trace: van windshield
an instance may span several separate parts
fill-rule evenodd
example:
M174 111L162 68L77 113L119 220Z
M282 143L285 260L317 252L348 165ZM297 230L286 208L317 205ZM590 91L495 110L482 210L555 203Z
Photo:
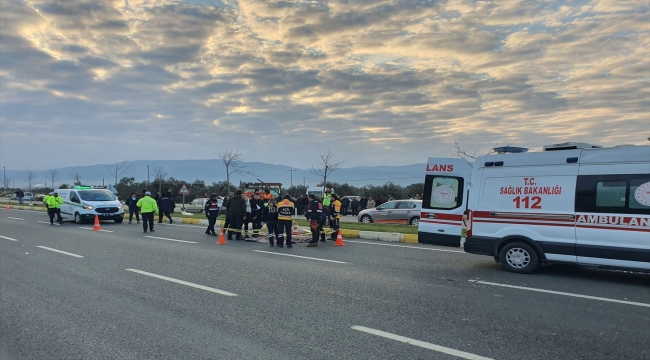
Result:
M87 190L85 191L79 191L79 195L82 200L89 201L113 201L117 199L114 194L107 190Z

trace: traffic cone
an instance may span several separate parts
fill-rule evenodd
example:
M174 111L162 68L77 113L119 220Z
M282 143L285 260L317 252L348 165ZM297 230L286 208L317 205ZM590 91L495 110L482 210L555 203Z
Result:
M342 238L341 230L339 228L336 241L334 245L337 246L343 246L345 245Z
M100 226L100 221L99 223L98 215L96 215L95 218L94 226L92 230L96 231L100 231L102 230Z
M300 235L300 230L297 224L297 223L294 222L293 225L292 231L292 235Z
M9 205L6 205L6 210L10 210L11 209Z
M224 232L224 228L220 229L220 234L218 240L217 245L224 245L228 243L225 241Z

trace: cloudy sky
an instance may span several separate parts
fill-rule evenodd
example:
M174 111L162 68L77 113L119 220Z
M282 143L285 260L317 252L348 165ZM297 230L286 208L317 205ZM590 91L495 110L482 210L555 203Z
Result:
M456 140L469 150L487 151L496 141L511 142L534 149L553 142L580 141L609 145L626 143L647 144L650 133L650 7L647 1L604 0L552 1L501 0L487 1L461 0L210 1L123 0L117 1L0 0L0 164L10 169L42 169L140 159L209 159L225 148L242 150L245 159L308 168L315 160L319 151L329 147L347 166L424 163L427 156L449 156Z

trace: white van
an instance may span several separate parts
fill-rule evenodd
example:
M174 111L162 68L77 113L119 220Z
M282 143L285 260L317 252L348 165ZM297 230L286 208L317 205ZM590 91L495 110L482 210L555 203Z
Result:
M309 187L306 192L307 197L308 196L312 194L321 199L323 198L324 188L322 187ZM332 193L335 193L334 189L332 189Z
M464 159L444 158L436 158L432 157L427 160L425 179L425 186L423 195L422 206L418 228L418 242L432 244L459 247L461 238L463 214L466 209L467 195L473 166Z
M467 236L464 248L466 252L491 256L508 271L519 273L530 273L546 262L557 262L609 268L650 271L650 146L625 146L609 148L580 143L564 143L545 146L542 152L490 155L478 158L474 165L469 195Z
M116 196L110 191L105 189L99 189L88 186L77 186L73 189L60 189L56 190L65 202L61 205L61 216L65 219L73 219L77 224L93 221L97 214L99 220L113 220L117 223L122 223L124 216L124 211L123 206Z

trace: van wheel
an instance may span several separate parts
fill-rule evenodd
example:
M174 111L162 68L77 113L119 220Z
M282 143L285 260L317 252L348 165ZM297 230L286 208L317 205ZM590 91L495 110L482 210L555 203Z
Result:
M414 217L409 220L409 225L415 226L419 226L419 222L420 218L418 217Z
M509 272L526 274L530 273L538 269L541 263L537 252L528 244L520 242L514 242L504 246L501 250L499 256L501 265Z
M373 222L371 217L368 215L364 215L363 217L362 215L361 222L363 223L367 223L365 224L371 223Z
M81 217L79 213L75 213L74 217L75 223L79 224L83 224L83 219Z

